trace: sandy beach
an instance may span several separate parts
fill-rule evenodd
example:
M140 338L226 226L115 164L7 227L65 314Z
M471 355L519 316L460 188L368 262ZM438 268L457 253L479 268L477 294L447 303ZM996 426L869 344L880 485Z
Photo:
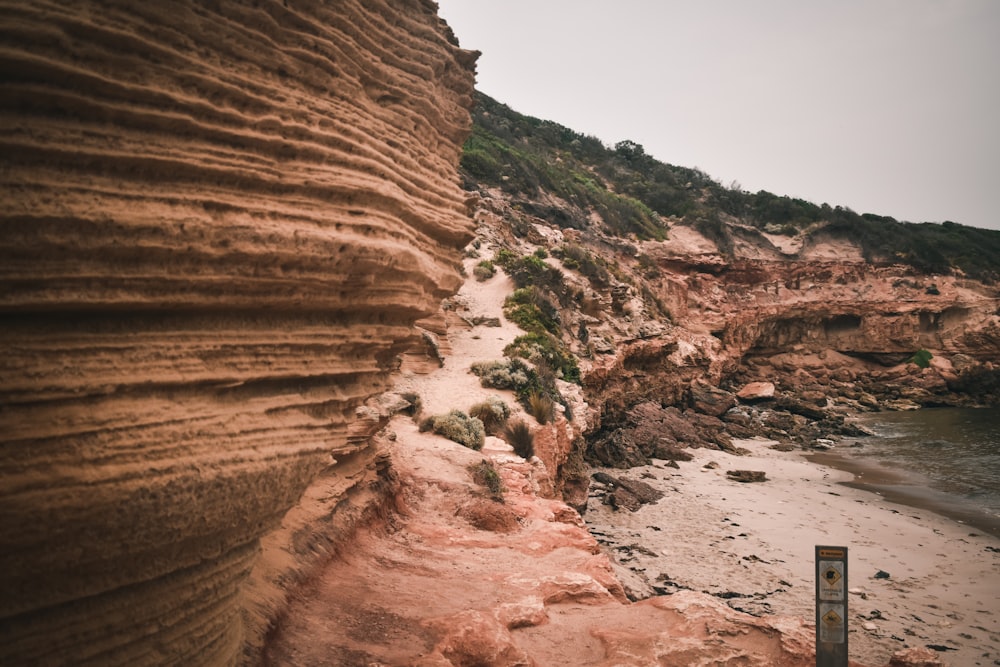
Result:
M851 658L869 664L885 664L896 649L917 646L935 646L944 661L953 665L1000 665L1000 539L925 510L891 503L879 495L843 485L855 475L807 460L802 452L778 452L767 439L735 441L750 454L736 457L720 451L690 450L695 458L674 470L664 462L627 471L608 470L604 472L645 481L666 494L664 498L633 513L604 506L595 490L585 519L592 532L618 562L618 573L626 588L641 596L690 588L723 597L732 607L755 614L772 613L814 619L814 545L836 545L849 547L849 642ZM767 473L765 483L740 483L726 476L729 470L758 470Z

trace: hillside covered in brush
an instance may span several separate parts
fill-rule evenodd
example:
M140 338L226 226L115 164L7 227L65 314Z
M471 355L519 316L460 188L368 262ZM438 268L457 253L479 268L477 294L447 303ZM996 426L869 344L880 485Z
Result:
M723 186L702 171L658 162L634 141L622 141L611 147L556 123L525 116L477 92L473 130L464 147L460 167L465 189L477 193L477 238L471 250L476 278L486 281L500 268L514 284L503 315L526 331L505 354L533 363L543 374L580 385L590 407L591 457L609 463L622 457L599 455L601 435L620 429L632 409L645 402L682 410L700 403L704 385L731 392L719 405L729 405L745 383L766 382L788 397L810 396L817 409L837 405L849 412L937 405L995 405L1000 387L1000 313L996 289L1000 268L1000 233L951 223L911 223L778 195ZM548 383L552 400L565 404Z
M940 224L902 222L890 217L855 212L846 207L814 203L764 191L746 192L737 185L723 186L701 170L660 163L634 141L623 140L610 147L595 137L587 136L559 124L523 115L483 94L477 92L473 131L465 145L461 165L467 189L498 187L525 211L564 228L585 229L599 221L607 235L653 240L667 239L674 224L691 227L712 241L723 255L732 255L741 242L769 249L791 245L796 248L809 247L816 239L838 239L857 246L865 260L878 264L907 264L922 273L956 274L991 282L1000 277L1000 231L974 228L948 221Z

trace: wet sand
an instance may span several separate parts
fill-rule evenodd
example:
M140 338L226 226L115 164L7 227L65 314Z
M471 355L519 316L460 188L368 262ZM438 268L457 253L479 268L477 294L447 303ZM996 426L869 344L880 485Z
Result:
M841 482L846 486L863 490L879 495L892 502L933 512L994 536L1000 539L1000 518L985 511L971 502L929 487L926 480L917 475L891 469L872 460L851 457L849 453L833 452L821 452L806 457L817 463L850 473L854 476L852 480Z

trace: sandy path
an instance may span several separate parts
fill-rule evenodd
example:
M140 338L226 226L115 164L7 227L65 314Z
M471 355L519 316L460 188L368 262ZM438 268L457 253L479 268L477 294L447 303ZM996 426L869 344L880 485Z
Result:
M941 656L952 665L992 665L1000 662L1000 540L931 513L890 503L876 495L837 484L853 476L805 460L800 453L774 451L767 440L744 440L736 443L752 451L749 456L735 457L719 451L693 450L694 461L680 463L680 471L657 465L633 469L625 476L643 480L666 492L665 498L634 513L615 511L593 498L585 519L594 534L619 561L619 575L627 587L642 591L646 580L664 592L687 588L719 595L736 608L753 613L773 613L814 618L814 544L849 546L849 641L851 658L871 664L884 664L895 650L909 646L935 645L949 648ZM745 484L728 479L725 471L736 469L766 470L769 482ZM880 570L889 573L889 579L875 579ZM704 467L710 460L720 464L715 470Z
M499 272L484 283L469 277L452 301L459 309L460 314L469 318L479 316L500 318L500 327L480 326L468 328L452 328L449 332L451 352L444 361L442 367L429 374L406 373L396 384L396 391L413 391L421 396L424 415L439 414L455 409L465 410L490 395L499 395L505 393L482 387L478 378L468 370L477 361L503 360L503 348L524 332L505 318L502 313L504 300L516 289L513 283L503 272ZM471 276L477 259L466 258L465 263L467 274Z

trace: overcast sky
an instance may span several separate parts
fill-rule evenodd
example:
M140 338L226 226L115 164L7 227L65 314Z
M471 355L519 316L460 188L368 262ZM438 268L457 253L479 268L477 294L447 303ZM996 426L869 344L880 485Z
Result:
M637 142L660 161L701 169L727 186L735 180L747 191L762 190L914 222L951 220L968 225L1000 228L1000 0L449 0L439 0L440 10L464 48L479 50L477 88L522 113L551 120L611 144L626 138Z

